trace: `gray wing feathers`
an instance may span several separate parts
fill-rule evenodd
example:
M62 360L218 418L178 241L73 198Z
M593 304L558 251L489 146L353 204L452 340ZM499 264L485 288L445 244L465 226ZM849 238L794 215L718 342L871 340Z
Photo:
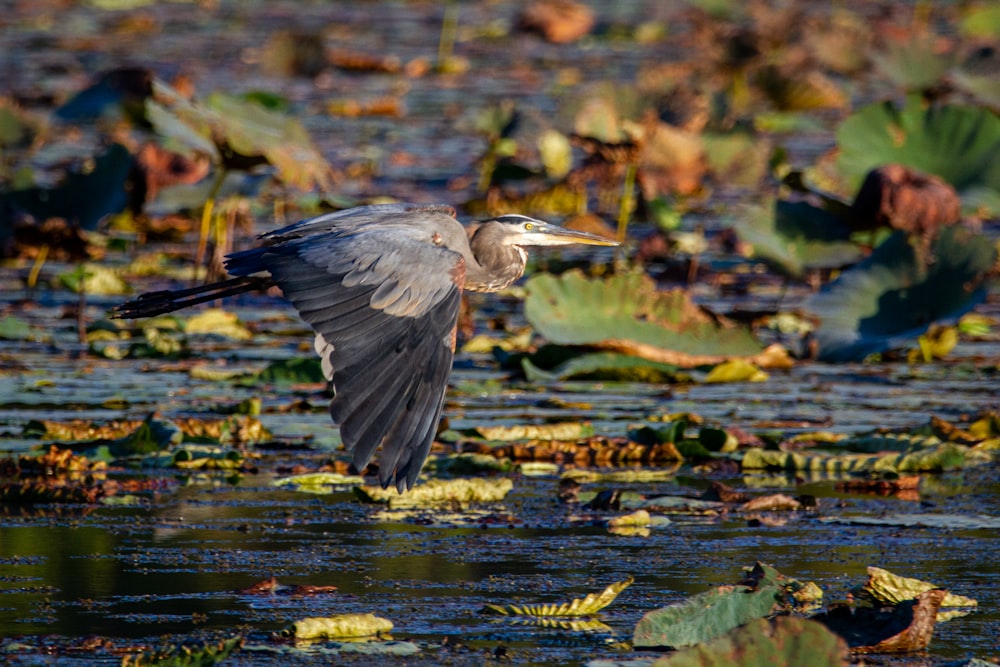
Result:
M411 208L389 205L342 217L332 214L285 228L268 236L282 242L232 255L228 267L232 273L267 270L305 320L316 332L315 348L322 360L324 374L334 382L336 393L330 404L331 417L339 424L344 445L353 452L354 467L363 471L381 444L379 478L384 487L393 482L401 491L415 482L430 449L439 420L453 357L453 342L460 301L463 257L445 246L464 241L464 229L442 208ZM405 222L399 219L400 213L408 211Z

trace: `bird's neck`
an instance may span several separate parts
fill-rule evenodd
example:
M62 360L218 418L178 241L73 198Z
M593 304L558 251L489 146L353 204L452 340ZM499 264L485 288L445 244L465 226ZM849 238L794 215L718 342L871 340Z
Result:
M475 235L470 243L474 261L467 261L466 268L465 289L469 291L484 292L493 292L501 290L512 284L523 274L527 259L527 252L519 246L493 243L482 243L483 239L477 239Z

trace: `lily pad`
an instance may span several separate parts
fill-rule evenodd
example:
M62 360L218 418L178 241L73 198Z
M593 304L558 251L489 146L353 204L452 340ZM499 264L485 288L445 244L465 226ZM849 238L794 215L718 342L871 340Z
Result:
M284 635L297 639L342 638L356 638L373 636L390 632L393 627L392 621L369 614L345 614L328 617L310 617L296 621L288 628L283 631Z
M872 600L878 604L894 605L904 601L916 599L921 593L941 587L921 580L900 576L878 567L868 566L868 579L862 588L854 591L855 597L861 597ZM949 593L940 602L942 607L970 607L979 605L975 599Z
M437 504L442 503L461 503L496 502L502 500L513 488L513 483L509 478L493 479L474 478L470 479L430 480L411 489L404 494L399 493L394 487L384 489L377 486L359 486L354 488L355 495L364 502L386 503L391 507Z
M523 615L543 617L559 617L568 616L573 617L593 615L613 602L622 591L633 583L634 579L630 577L624 580L612 584L599 593L592 593L583 598L577 598L568 603L557 605L552 604L523 606L486 604L483 611L504 615Z
M988 109L955 105L927 105L918 97L910 96L901 109L890 101L865 107L844 121L837 133L839 149L838 167L850 180L855 191L868 171L883 164L898 163L940 176L956 188L966 207L985 206L994 213L1000 210L1000 118Z
M839 268L856 263L863 256L860 247L850 240L850 229L841 218L826 210L805 202L774 201L745 207L733 227L741 239L752 246L754 255L788 276L802 278L809 270Z
M846 658L848 651L847 644L837 635L818 622L795 617L779 617L773 620L758 619L705 643L687 648L656 661L652 667L728 667L732 665L766 665L770 667L798 667L805 664L814 667L841 667L848 664Z
M832 362L859 361L872 354L905 347L929 329L932 323L952 323L985 298L984 279L996 258L996 250L988 239L960 226L943 229L928 251L914 247L903 232L896 232L878 247L871 256L842 275L805 303L805 310L819 316L821 323L815 334L819 359Z
M658 291L652 279L641 273L622 273L606 279L589 279L579 271L570 271L557 277L549 274L536 275L528 282L525 309L526 317L539 333L552 342L567 345L590 345L623 352L660 362L688 366L720 362L732 357L744 357L759 354L763 348L748 329L722 322L695 305L684 290Z

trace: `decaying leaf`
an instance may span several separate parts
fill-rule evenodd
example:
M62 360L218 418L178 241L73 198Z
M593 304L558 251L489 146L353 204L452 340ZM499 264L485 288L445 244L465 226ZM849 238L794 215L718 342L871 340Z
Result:
M486 604L483 613L494 613L506 616L535 616L542 617L587 616L595 614L612 603L622 591L635 581L631 576L626 579L612 584L599 593L592 593L583 598L578 598L560 605L551 604L537 605L502 605Z
M925 650L930 643L939 607L947 592L939 588L920 593L915 599L904 601L886 610L863 607L852 608L845 606L836 607L827 612L813 617L816 621L821 622L846 640L852 651L860 653L898 653Z
M288 628L282 631L283 636L292 637L297 640L316 639L360 638L390 633L394 625L391 621L369 614L345 614L328 617L310 617L296 621Z
M878 567L868 566L868 578L863 587L854 591L855 598L869 599L880 605L895 605L908 600L914 600L922 593L940 588L933 584L916 579L900 576ZM941 599L940 607L973 607L979 605L975 599L953 594L949 592Z
M898 473L935 472L960 468L965 464L969 448L951 443L943 444L900 454L847 454L835 455L819 453L808 454L751 448L745 451L741 464L744 470L774 469L779 470L811 470L831 472L894 472Z
M802 507L801 503L796 499L784 494L771 494L754 498L740 505L739 509L746 512L763 511L780 511L797 510Z
M555 43L568 43L576 41L588 33L596 21L593 10L585 4L571 0L534 0L524 8L519 17L519 25L522 30L536 32L544 36L546 40Z
M954 188L939 177L921 172L901 164L891 164L878 167L867 174L851 206L851 225L859 229L873 229L882 225L916 235L929 241L942 227L958 223L961 216L961 203Z
M585 440L573 441L544 440L496 445L485 444L478 446L474 443L467 445L476 451L515 461L537 461L570 462L580 466L591 467L617 466L629 464L660 465L682 461L684 458L672 442L643 444L623 438L611 438L595 436Z
M271 485L283 487L290 487L299 492L322 494L329 494L338 487L360 484L364 482L363 478L357 475L347 475L331 472L315 472L279 478L273 481Z
M500 502L513 488L513 482L508 478L493 479L473 478L471 479L429 480L402 494L392 487L386 489L371 485L353 487L355 495L364 502L385 503L392 507L448 503L463 503Z
M474 429L479 435L488 440L495 441L536 440L577 440L594 436L592 424L581 422L565 422L556 424L524 424L508 426L481 426Z

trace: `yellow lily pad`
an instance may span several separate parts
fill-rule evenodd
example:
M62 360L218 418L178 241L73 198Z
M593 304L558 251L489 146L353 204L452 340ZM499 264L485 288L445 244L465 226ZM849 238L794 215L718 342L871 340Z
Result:
M386 489L372 485L358 486L354 488L355 495L364 502L387 503L391 507L445 503L456 503L496 502L501 500L513 489L513 482L507 478L492 479L474 478L469 479L461 478L446 480L431 480L417 486L401 495L393 486Z
M599 593L592 593L583 598L577 598L568 603L557 605L552 604L519 606L515 605L501 605L487 604L482 611L508 616L562 617L567 616L571 617L588 616L596 613L613 602L622 591L633 583L634 579L629 577L626 579L612 584Z
M369 614L345 614L328 617L309 617L296 621L289 627L284 630L282 634L299 639L316 639L325 638L336 639L365 637L388 633L393 629L392 621Z

